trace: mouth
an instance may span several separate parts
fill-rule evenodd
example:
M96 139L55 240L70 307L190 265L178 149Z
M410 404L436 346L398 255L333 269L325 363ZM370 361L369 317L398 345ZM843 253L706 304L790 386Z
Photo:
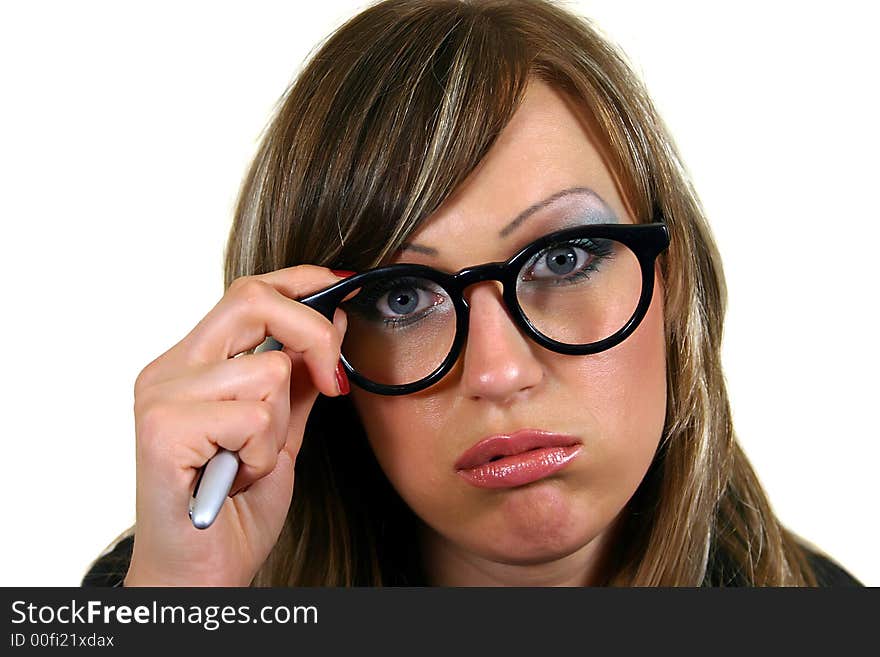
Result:
M509 435L498 435L482 440L462 454L455 464L457 474L473 485L483 488L502 488L523 485L546 477L562 469L577 456L583 446L578 438L574 436L532 429L525 429Z

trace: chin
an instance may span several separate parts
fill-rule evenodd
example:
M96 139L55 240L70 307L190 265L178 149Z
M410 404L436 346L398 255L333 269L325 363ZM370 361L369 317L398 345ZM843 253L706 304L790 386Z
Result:
M515 565L533 565L564 558L583 548L601 533L602 529L594 511L587 504L579 504L572 494L566 493L552 482L537 482L529 485L506 491L499 504L479 520L479 527L474 527L474 533L468 542L473 550L494 561Z

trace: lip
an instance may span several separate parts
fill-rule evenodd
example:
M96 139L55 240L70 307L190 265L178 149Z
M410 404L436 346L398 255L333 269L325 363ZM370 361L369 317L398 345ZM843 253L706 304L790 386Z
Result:
M543 478L560 470L576 457L582 447L581 441L574 436L533 429L523 429L512 434L492 436L481 441L463 453L455 463L456 472L473 485L484 488L499 488L523 485Z

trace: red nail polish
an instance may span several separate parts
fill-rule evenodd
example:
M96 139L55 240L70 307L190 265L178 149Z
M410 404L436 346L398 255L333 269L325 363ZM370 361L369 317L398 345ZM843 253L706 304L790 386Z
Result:
M336 371L336 376L337 384L341 394L345 395L349 394L350 390L350 386L341 361L337 364Z
M341 270L330 270L333 274L342 278L347 278L357 273L353 271Z

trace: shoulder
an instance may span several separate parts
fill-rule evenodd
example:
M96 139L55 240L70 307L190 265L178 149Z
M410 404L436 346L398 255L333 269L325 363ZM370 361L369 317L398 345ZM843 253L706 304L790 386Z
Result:
M853 587L864 586L860 582L834 560L810 543L798 537L795 541L809 567L815 575L817 587L837 587L844 586ZM710 551L706 574L702 586L740 587L753 585L744 573L739 563L717 545L713 545Z
M132 553L134 539L134 535L127 535L119 539L100 555L89 567L81 582L81 587L116 587L121 585L127 573Z
M814 573L819 587L859 587L864 585L836 562L826 555L818 551L807 546L803 546L803 550L808 562Z

